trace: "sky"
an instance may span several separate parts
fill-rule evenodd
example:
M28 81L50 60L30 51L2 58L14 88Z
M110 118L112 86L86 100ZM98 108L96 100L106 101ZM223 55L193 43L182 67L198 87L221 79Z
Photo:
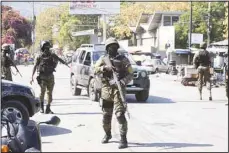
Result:
M4 5L10 6L14 9L21 12L19 13L23 16L27 18L32 18L33 12L33 3L31 2L2 2L2 5ZM61 2L34 2L34 7L35 15L37 15L41 12L46 8L53 7L57 6L61 4Z

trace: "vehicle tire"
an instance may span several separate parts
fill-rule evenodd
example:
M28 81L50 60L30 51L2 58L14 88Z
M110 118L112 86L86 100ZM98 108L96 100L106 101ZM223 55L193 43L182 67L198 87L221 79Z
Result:
M159 73L158 67L157 69L156 67L155 74L158 73Z
M139 101L140 103L140 101L144 101L144 102L148 99L149 95L149 91L148 90L144 90L144 91L137 92L135 95L135 96L138 102Z
M73 74L71 77L71 83L70 81L71 87L71 91L73 96L76 96L81 94L81 89L80 89L75 86L77 86L77 82Z
M167 68L166 74L169 74L170 72L169 68L168 70Z
M90 100L94 101L98 101L98 93L95 89L94 87L95 81L95 80L93 77L91 80L90 78L88 89L88 95L90 99Z
M188 81L185 79L183 79L181 83L185 86L189 85L188 84Z
M26 126L27 125L29 120L29 113L27 107L23 104L24 103L18 100L6 100L8 101L4 101L4 104L3 102L1 110L5 110L3 112L4 115L10 114L8 113L12 113L14 114L16 118L15 123L21 123L22 121L22 119Z

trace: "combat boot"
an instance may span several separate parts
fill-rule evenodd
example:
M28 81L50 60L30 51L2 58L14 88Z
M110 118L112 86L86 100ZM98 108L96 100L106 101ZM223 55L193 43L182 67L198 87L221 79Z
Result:
M45 114L55 114L51 111L50 107L50 104L49 103L46 107Z
M209 100L212 101L212 97L209 97Z
M41 102L41 108L40 112L43 113L44 113L44 104L45 103Z
M109 142L108 141L112 138L111 132L108 132L108 134L107 132L102 140L103 145L104 144Z
M128 143L127 140L126 135L121 135L121 139L119 145L118 149L119 147L119 149L123 149L128 147Z

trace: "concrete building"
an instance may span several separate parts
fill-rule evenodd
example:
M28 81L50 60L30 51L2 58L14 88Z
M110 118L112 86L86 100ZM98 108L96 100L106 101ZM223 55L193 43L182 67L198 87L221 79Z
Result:
M132 39L128 41L127 45L125 40L120 42L125 46L127 46L128 50L141 50L145 52L153 52L162 53L164 57L168 48L173 49L171 50L175 49L175 32L174 23L178 22L179 18L182 13L183 12L173 12L175 11L169 12L165 12L157 11L153 14L141 14L141 15L135 27L128 27L131 29L132 33Z

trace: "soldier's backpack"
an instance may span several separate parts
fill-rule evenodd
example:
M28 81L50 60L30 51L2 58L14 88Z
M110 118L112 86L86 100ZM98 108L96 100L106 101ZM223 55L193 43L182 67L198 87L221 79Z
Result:
M41 74L45 75L49 75L53 73L54 71L55 73L55 69L57 65L58 61L54 58L53 54L51 54L47 56L43 55L42 54L39 58L40 62L39 61L39 66L38 70Z

